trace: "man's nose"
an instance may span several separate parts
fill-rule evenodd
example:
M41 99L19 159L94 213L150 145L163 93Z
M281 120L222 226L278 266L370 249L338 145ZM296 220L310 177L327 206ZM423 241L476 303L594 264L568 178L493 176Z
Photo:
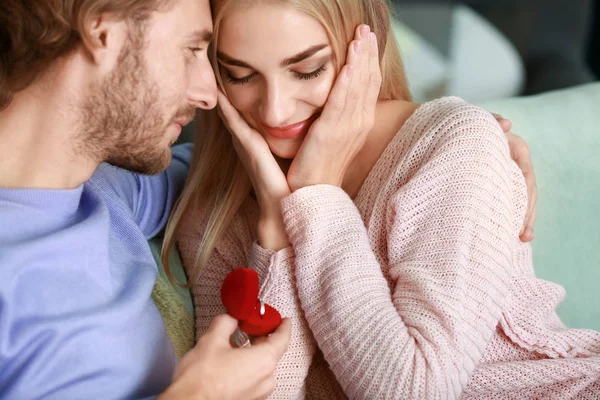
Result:
M210 61L206 60L202 64L195 68L189 81L190 83L187 93L188 102L198 108L209 110L214 108L217 103L217 86L215 77Z

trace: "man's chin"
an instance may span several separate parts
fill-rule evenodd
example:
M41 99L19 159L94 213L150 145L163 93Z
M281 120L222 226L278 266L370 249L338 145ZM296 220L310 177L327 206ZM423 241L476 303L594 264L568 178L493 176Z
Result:
M111 165L134 172L146 175L156 175L165 171L171 163L172 155L170 148L159 154L158 152L130 155L123 157L118 157L120 156L110 158L106 161Z

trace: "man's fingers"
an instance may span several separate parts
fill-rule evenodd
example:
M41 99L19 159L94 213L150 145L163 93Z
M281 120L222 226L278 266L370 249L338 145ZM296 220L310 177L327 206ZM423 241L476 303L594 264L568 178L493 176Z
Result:
M519 236L522 242L528 242L534 239L533 229L536 219L536 208L538 195L537 190L536 176L531 159L531 156L528 144L520 137L510 132L505 132L508 139L511 156L522 172L526 182L528 199L527 210ZM494 115L495 119L498 116Z
M495 113L492 113L493 116L497 121L500 125L502 129L505 134L508 134L512 128L512 122L509 120L504 118L500 115Z
M538 196L537 192L537 188L534 183L532 186L528 184L528 209L525 218L524 223L521 234L521 240L525 242L532 241L534 236L534 227L536 220L537 200Z
M277 360L281 358L287 349L291 335L291 330L292 328L290 319L283 319L281 325L271 334L263 339L255 340L252 349L257 349L270 348Z
M501 119L499 122L500 125L504 133L510 132L512 128L512 122L509 120L505 119Z
M529 231L531 238L530 240L533 240L534 234L534 226L536 221L537 211L537 207L534 207L530 218L528 222L526 230Z
M231 336L235 331L238 325L238 321L232 317L226 314L222 314L215 317L212 321L205 335L213 335L224 339L228 343Z
M251 344L254 346L259 346L264 343L267 343L268 341L268 336L261 336L257 337L252 337L251 340Z

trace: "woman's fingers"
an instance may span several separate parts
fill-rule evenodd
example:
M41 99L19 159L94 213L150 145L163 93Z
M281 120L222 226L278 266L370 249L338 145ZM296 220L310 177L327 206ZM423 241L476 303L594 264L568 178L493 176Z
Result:
M341 121L347 124L357 118L363 116L357 112L364 112L367 97L370 93L371 79L372 74L371 57L372 52L371 45L371 35L370 28L364 24L356 28L355 39L350 43L347 54L346 64L342 69L329 96L321 116L323 121L329 123L337 124Z
M381 88L381 69L379 59L379 52L377 38L375 34L371 32L369 40L370 45L369 58L369 83L366 94L364 109L368 116L371 115L374 117Z
M221 118L230 132L242 142L247 143L251 138L252 130L229 101L226 95L219 89L218 94L218 107Z
M345 65L338 76L331 91L321 114L319 118L322 122L332 126L334 126L338 124L340 120L346 104L346 100L352 77L354 73L354 67L347 65Z
M348 92L345 108L341 118L349 124L360 126L364 122L360 119L364 116L365 106L365 101L370 83L370 42L371 32L368 25L362 25L356 28L355 39L352 44L350 52L351 56L349 59L351 64L355 69Z
M310 185L322 183L340 185L348 167L362 146L374 123L376 107L381 83L381 76L376 37L365 24L355 30L355 39L350 43L346 58L346 64L339 75L320 116L311 127L308 134L290 168L287 175L290 189L295 190Z

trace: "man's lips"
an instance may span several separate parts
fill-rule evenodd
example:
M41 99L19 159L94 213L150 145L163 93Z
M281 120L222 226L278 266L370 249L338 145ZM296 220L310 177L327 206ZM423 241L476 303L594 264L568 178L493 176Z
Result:
M178 119L174 122L182 127L183 127L191 123L192 119L187 119L188 118L184 119Z
M275 138L280 139L293 139L298 137L302 134L305 133L312 123L316 120L317 116L312 116L306 120L283 127L272 127L262 123L261 124L267 133Z
M177 133L178 135L181 134L183 127L191 123L192 119L179 119L174 121L174 124L177 129Z

